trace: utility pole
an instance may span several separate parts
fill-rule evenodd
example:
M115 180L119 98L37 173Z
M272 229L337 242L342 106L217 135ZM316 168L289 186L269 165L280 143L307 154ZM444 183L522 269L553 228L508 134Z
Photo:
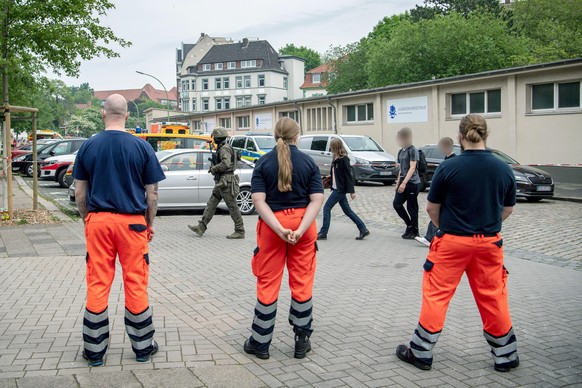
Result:
M140 71L136 71L138 74L150 77L154 79L161 84L166 94L167 117L167 121L169 124L170 118L170 103L169 94L166 87L165 86L159 79L152 75Z

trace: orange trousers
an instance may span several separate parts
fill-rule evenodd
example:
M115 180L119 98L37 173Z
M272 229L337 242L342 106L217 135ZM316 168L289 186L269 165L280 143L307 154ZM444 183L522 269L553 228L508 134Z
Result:
M316 264L316 249L317 231L315 221L308 229L296 245L289 244L282 240L263 220L259 219L256 230L257 234L257 248L252 260L253 273L257 278L257 299L264 305L269 305L277 301L285 265L287 265L289 276L289 284L293 300L300 302L311 300ZM283 211L276 212L275 215L283 227L294 230L298 228L306 209L288 209Z
M107 308L109 295L115 273L116 257L118 255L122 269L125 297L125 307L133 314L140 314L149 307L147 291L149 271L148 241L145 217L141 215L129 215L102 212L98 213L90 213L86 219L87 271L86 269L87 295L86 308L95 313L102 312Z
M482 319L484 331L494 336L505 335L511 329L512 325L508 303L507 288L507 271L504 266L502 239L500 235L493 237L484 237L478 236L464 237L446 234L434 238L427 258L423 280L423 297L419 323L427 330L433 333L441 331L444 325L446 313L450 302L464 273L466 274Z

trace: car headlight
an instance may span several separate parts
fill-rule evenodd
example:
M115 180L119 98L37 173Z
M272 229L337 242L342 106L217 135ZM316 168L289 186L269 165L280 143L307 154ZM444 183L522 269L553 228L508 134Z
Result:
M522 175L514 175L516 180L516 181L525 182L529 182L528 178L526 176Z
M26 157L26 155L23 155L19 156L13 159L13 161L17 162L24 161Z
M370 165L370 162L366 160L359 158L356 157L355 160L355 164L367 166L368 165Z
M44 161L42 164L45 166L51 166L57 163L56 161Z

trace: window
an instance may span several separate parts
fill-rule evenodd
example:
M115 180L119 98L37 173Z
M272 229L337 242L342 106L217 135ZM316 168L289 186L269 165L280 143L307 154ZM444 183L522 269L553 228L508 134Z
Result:
M298 111L290 111L286 112L281 112L280 117L288 117L298 122L298 118L299 114Z
M244 105L242 106L250 106L252 103L252 97L250 96L244 96Z
M220 118L219 121L219 125L224 128L229 129L231 128L231 118ZM234 148L234 145L233 146Z
M236 69L236 62L228 62L228 69Z
M245 61L241 61L241 68L252 68L256 67L256 60L249 60Z
M265 85L265 75L260 74L259 76L258 74L258 86L260 87L264 87Z
M223 89L229 89L230 87L230 77L224 77L223 80Z
M188 81L182 81L182 91L188 91L189 89L190 82Z
M237 108L249 106L252 104L252 96L238 96L240 97L236 97L236 106Z
M211 64L204 64L203 67L203 69L201 70L206 71L210 71L211 69Z
M216 110L222 110L223 108L223 99L221 98L216 98L215 100L215 104Z
M207 98L203 98L202 101L202 110L204 111L208 111L209 109L209 99Z
M240 116L238 117L237 118L237 129L240 130L246 129L250 129L250 116Z
M580 81L574 82L552 83L533 85L531 87L531 110L565 110L580 109L580 96L581 92L580 85Z
M194 78L191 82L191 90L194 91L196 90L196 81Z
M493 89L484 91L465 93L459 93L451 94L450 99L450 115L465 115L471 113L484 114L501 113L501 89Z
M257 148L253 139L249 138L247 140L246 149L249 151L257 151Z
M369 122L374 120L373 103L357 105L352 105L346 106L346 115L348 123L359 122Z
M208 90L209 88L209 80L207 79L202 79L202 89L204 90Z
M201 122L200 120L196 120L192 122L194 123L193 124L194 130L198 130L197 131L201 130Z
M244 76L244 88L251 88L251 77L249 74L248 76Z
M196 99L192 99L192 111L196 112L197 108Z
M218 90L222 89L222 78L216 78L215 81L215 86L216 90Z
M246 138L244 137L236 137L235 139L234 137L231 143L232 147L235 148L243 149L245 146L245 142Z
M163 162L161 164L167 167L169 172L170 171L197 170L197 160L198 156L197 153L188 153L186 154L182 154L171 157L167 159Z
M316 151L326 151L327 147L328 137L324 136L317 136L313 138L311 145L311 150Z
M244 103L243 97L236 97L236 108L238 108L243 107L243 103Z
M243 80L242 76L236 76L235 80L236 84L236 88L238 89L242 89L243 87Z
M223 63L217 63L214 65L214 69L217 70L223 70Z
M284 89L288 89L288 77L283 77L283 87Z
M321 83L321 73L313 73L312 76L312 83L317 84Z
M182 99L182 111L187 112L189 111L189 99L185 98L186 99Z
M307 137L301 136L303 137L300 137L297 147L300 149L305 150L309 150L311 146L312 140L312 138L311 137Z
M223 101L224 109L230 109L230 97L227 97L223 98Z
M258 95L258 104L260 105L264 105L266 102L266 96L264 95Z

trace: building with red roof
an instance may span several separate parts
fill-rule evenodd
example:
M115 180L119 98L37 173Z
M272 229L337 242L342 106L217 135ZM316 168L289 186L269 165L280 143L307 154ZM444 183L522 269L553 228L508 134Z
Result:
M112 94L119 94L126 98L129 101L134 101L142 99L155 101L166 106L169 103L172 108L177 108L177 88L175 87L169 90L167 96L165 91L154 88L151 84L147 83L142 89L125 89L117 90L95 91L94 96L98 99L103 102Z
M310 70L306 73L304 82L300 88L303 92L303 97L308 98L306 97L321 96L326 95L327 93L326 86L327 88L328 76L331 68L329 64L324 64Z

